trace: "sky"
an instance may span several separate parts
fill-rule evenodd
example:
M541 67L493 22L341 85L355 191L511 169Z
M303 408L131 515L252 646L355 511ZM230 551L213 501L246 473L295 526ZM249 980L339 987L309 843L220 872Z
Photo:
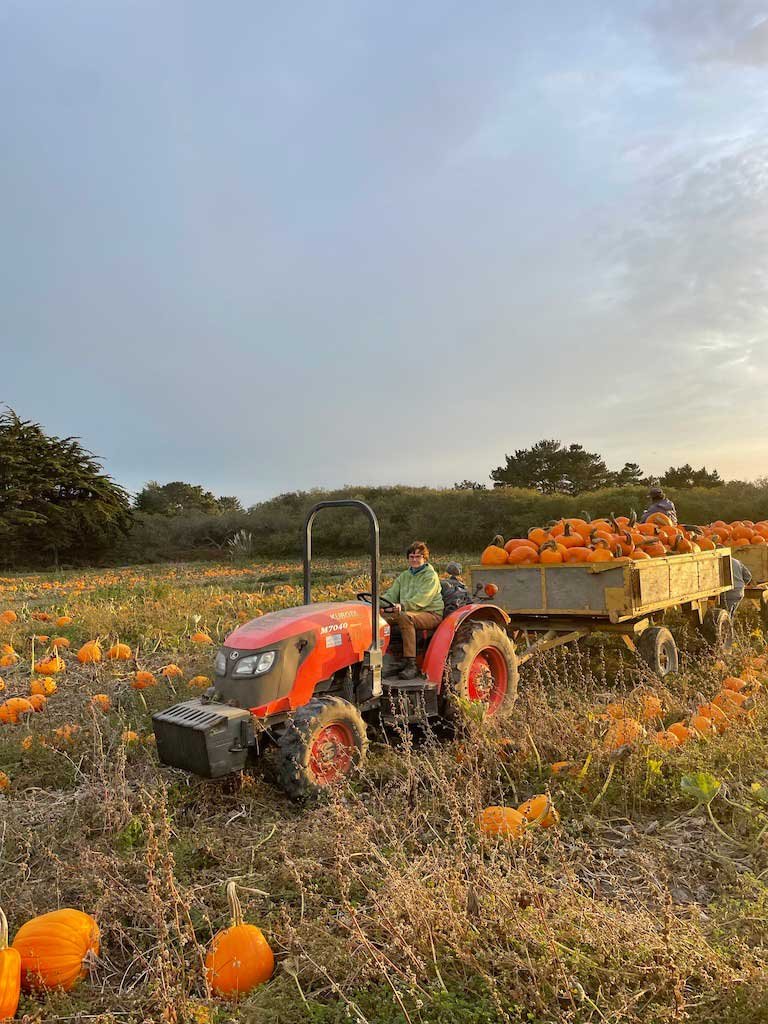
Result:
M418 3L329 0L199 2L195 0L0 0L0 401L57 435L77 435L124 487L183 479L252 503L282 492L359 483L450 485L465 478L483 481L508 453L548 437L598 450L613 469L635 460L650 474L684 462L718 468L725 478L753 479L768 474L763 414L768 383L768 4L743 0L553 0L541 6L503 0L422 0Z

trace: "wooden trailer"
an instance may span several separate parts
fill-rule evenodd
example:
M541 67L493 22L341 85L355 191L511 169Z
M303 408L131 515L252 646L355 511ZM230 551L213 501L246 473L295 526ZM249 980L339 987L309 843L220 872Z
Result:
M619 634L629 649L638 652L661 677L678 669L678 648L670 630L661 624L665 611L680 606L712 645L729 647L733 628L727 613L716 605L720 595L733 587L730 549L719 550L645 560L619 559L608 562L521 566L471 566L471 587L478 597L484 594L508 613L522 664L538 651L565 644L595 631ZM498 588L491 598L485 587Z
M737 559L749 569L752 575L752 582L745 587L745 598L758 605L761 623L764 630L768 630L768 545L763 544L755 545L751 544L747 546L731 549L732 557Z

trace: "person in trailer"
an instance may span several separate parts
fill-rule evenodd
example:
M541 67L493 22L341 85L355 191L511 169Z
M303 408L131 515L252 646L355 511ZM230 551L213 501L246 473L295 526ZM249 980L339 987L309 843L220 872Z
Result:
M416 678L419 674L416 664L416 629L435 629L442 621L444 606L439 576L429 561L429 549L424 541L414 541L407 550L408 568L400 574L382 596L394 604L394 608L383 610L382 615L390 624L398 626L402 637L403 649L403 661L399 666L399 678L407 680Z
M674 503L666 497L663 490L659 486L654 486L649 489L648 497L649 504L640 517L640 522L645 523L653 513L662 513L668 516L672 523L677 524L678 520L677 513Z

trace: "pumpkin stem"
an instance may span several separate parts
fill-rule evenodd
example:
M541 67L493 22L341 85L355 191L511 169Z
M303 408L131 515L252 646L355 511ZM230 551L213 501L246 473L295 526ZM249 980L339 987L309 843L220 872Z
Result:
M0 910L0 952L8 947L8 925L6 916L1 907Z
M504 540L503 535L497 534L491 542L491 546L497 546L504 549Z
M592 521L592 517L590 513L586 510L582 510L579 514L579 518L582 518L587 524Z
M226 893L230 911L233 926L238 927L243 924L242 907L236 891L236 884L232 879L226 883Z

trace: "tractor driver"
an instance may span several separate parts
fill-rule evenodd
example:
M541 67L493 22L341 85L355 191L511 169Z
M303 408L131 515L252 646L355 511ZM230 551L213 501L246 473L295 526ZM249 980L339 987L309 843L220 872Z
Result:
M416 664L416 629L435 629L442 620L444 606L438 574L429 561L429 550L425 542L416 541L407 549L408 567L381 596L394 603L394 608L383 610L382 615L390 623L399 627L402 637L404 661L398 666L400 679L411 680L419 674Z

